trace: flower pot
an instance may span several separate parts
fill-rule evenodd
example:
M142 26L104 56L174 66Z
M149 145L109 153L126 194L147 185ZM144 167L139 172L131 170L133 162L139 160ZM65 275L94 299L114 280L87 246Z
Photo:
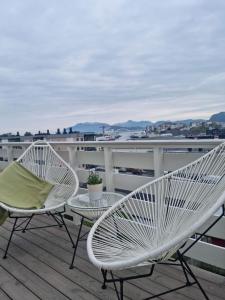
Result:
M93 201L101 199L102 197L103 184L101 183L99 184L91 185L87 184L89 197L90 201Z

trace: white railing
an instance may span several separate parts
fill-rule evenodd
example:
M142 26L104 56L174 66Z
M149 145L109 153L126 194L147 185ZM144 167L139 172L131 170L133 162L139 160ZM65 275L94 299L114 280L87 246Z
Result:
M198 158L207 151L224 141L220 140L158 140L154 141L96 142L88 142L62 143L53 142L51 143L55 149L77 172L81 184L86 182L89 171L87 167L97 166L101 166L100 172L107 191L122 190L125 192L131 191L145 183L150 181L166 172L175 170ZM191 257L211 265L225 269L225 248L204 242L199 242L187 255ZM28 147L29 143L0 143L0 160L0 168L2 169L11 161L17 158ZM208 234L213 237L225 240L225 216L217 224ZM128 172L121 172L125 167ZM133 174L142 172L141 175ZM213 222L213 216L209 222Z

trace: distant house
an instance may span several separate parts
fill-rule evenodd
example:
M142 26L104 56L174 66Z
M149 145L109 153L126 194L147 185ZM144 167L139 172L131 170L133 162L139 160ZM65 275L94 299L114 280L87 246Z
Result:
M95 141L97 136L93 133L86 133L74 132L70 131L68 134L66 130L62 134L58 129L55 134L51 134L48 129L48 131L43 133L39 131L37 134L26 134L21 136L18 132L16 136L10 133L1 135L0 136L0 143L6 143L10 142L15 143L22 142L31 143L38 140L44 140L50 142L60 142L58 143L68 142L72 143L76 142L91 141ZM7 151L4 146L5 145L0 145L0 161L6 161L7 159ZM17 145L13 145L13 149L22 149L22 145L18 143L18 147ZM58 145L56 150L58 151L62 150L62 145ZM83 150L83 147L80 147L80 150ZM14 156L13 159L15 159Z

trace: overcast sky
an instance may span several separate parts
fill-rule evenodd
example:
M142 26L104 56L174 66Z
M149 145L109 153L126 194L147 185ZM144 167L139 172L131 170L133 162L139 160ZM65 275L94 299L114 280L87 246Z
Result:
M129 119L154 121L164 119L206 118L213 113L225 110L225 0L168 0L164 1L150 0L37 0L0 0L1 7L0 12L0 132L53 129L71 126L78 122L91 121L100 121L112 123Z

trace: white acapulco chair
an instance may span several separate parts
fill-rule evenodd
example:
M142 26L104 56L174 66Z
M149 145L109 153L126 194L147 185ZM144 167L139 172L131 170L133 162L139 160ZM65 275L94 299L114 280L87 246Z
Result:
M74 244L62 215L65 211L65 204L69 198L77 193L79 185L78 177L75 172L56 152L48 142L42 141L36 141L29 146L25 151L17 160L17 162L40 178L41 178L55 185L49 194L44 204L44 207L39 209L20 209L8 206L0 202L0 207L1 207L8 211L9 217L14 219L12 230L8 242L3 258L6 258L10 243L14 232L19 231L25 232L26 230L56 226L64 227L68 235L73 246ZM51 217L55 221L54 225L35 227L29 227L30 223L34 216L42 214L45 214ZM18 224L19 219L23 220Z
M181 266L185 276L186 284L150 297L145 299L151 299L196 283L206 299L209 299L193 272L185 260L184 255L218 220L224 216L225 188L225 142L192 163L173 172L159 178L137 189L123 198L102 215L94 225L88 235L87 247L89 258L94 265L101 269L104 281L102 288L106 288L106 283L113 282L116 288L116 282L120 282L120 290L116 289L118 299L123 300L123 287L124 281L143 277L151 276L157 263L166 264L175 262ZM150 271L146 274L127 277L114 277L112 271L125 269L146 264L150 264ZM220 215L189 247L185 246L186 242L222 205L222 211ZM111 277L107 276L107 271L111 272Z

